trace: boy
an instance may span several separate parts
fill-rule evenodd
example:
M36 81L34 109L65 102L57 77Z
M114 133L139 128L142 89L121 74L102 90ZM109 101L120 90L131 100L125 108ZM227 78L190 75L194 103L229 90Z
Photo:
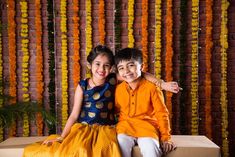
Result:
M115 63L119 74L123 81L123 82L116 87L115 96L115 106L119 114L119 119L116 128L118 136L118 140L121 151L123 157L131 157L132 147L137 143L140 148L143 157L160 157L162 154L159 141L161 141L163 152L166 153L174 149L175 149L175 145L170 141L171 136L170 131L169 117L167 109L164 103L164 99L161 90L152 83L148 81L141 76L142 62L142 54L140 50L133 48L126 48L121 50L116 54L115 59Z

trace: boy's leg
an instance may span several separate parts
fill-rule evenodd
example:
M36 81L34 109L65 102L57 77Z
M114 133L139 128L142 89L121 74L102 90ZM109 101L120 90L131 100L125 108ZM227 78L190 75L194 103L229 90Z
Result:
M137 141L138 145L143 156L144 157L161 157L162 153L160 146L159 141L154 138L146 137L140 137L142 138L138 138Z
M119 147L120 147L122 153L122 157L131 157L131 155L132 149L135 144L135 140L136 140L135 138L124 134L118 134L117 138L118 138Z

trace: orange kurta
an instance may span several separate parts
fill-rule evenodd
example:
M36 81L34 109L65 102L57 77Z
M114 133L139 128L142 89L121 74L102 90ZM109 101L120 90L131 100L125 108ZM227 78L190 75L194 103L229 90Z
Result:
M135 137L149 137L158 138L162 141L170 140L170 131L169 114L167 109L164 103L164 98L161 90L152 83L143 78L142 78L139 83L137 88L133 91L126 82L123 82L117 86L115 93L115 105L117 110L120 114L119 116L119 120L116 126L117 132L118 134L123 133Z

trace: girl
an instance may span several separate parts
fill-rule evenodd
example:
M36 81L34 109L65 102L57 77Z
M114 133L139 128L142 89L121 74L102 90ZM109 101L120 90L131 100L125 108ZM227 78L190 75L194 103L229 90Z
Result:
M75 92L73 109L60 136L54 135L49 136L42 144L38 143L33 144L25 148L23 157L48 157L55 156L62 157L66 156L73 157L105 157L109 156L116 157L121 157L121 156L116 137L116 131L113 125L115 124L114 113L114 93L116 82L116 75L111 73L111 70L114 63L114 57L112 51L105 46L97 45L90 53L87 58L88 64L92 74L91 78L81 81L77 87ZM179 89L178 84L174 82L166 82L160 83L150 75L145 74L146 77L150 79L150 81L155 82L164 88L173 92L177 92Z

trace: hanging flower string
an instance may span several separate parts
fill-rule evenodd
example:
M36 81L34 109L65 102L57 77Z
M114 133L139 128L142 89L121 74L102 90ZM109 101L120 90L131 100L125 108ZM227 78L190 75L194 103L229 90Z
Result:
M62 39L61 46L61 65L62 63L61 70L61 76L62 74L61 81L62 81L61 85L62 91L61 95L62 101L62 127L63 129L65 125L68 117L68 69L67 71L68 67L67 62L68 61L67 54L68 50L67 49L67 34L66 36L67 30L67 20L66 13L67 1L65 0L61 0L60 8L61 18L60 26L62 35L61 36L61 41Z
M114 25L115 30L115 50L119 50L121 47L121 0L115 0L115 22L114 20L115 26Z
M12 98L13 97L12 103L15 103L16 101L16 88L17 84L16 79L16 36L15 31L16 25L14 17L15 17L15 1L7 1L8 5L7 14L8 12L8 23L10 23L10 25L8 25L8 37L9 61L9 94ZM13 124L10 129L9 135L10 137L15 135L16 133L16 124Z
M142 32L142 38L141 42L142 46L143 62L143 71L148 71L148 0L142 0L142 30L141 28Z
M172 19L173 21L172 12L172 0L167 0L167 5L166 22L166 50L165 65L166 81L171 81L173 80L172 73L172 60L173 56L172 39L173 38L172 31L172 25L173 27ZM171 122L172 116L172 102L171 104L172 93L170 92L166 92L166 105L169 111L170 118L170 122Z
M20 34L22 39L21 42L21 49L23 54L22 61L22 82L23 100L24 102L28 102L30 98L29 97L29 69L28 71L29 63L29 52L28 47L29 43L28 36L28 4L26 1L22 1L20 2L21 16L21 29ZM25 113L23 116L23 135L24 137L29 136L29 119L27 114Z
M43 74L42 76L43 70L43 65L42 44L41 46L42 40L42 35L41 18L41 11L40 13L41 5L40 0L35 0L35 12L36 10L35 16L36 34L36 69L37 87L37 98L40 105L42 104L43 95L42 97L43 91ZM36 120L37 125L37 129L38 135L42 136L44 134L42 133L43 127L43 123L42 116L41 114L37 114L37 122Z
M15 28L16 26L14 16L15 18L15 2L13 1L7 1L8 3L8 23L10 23L10 25L8 25L8 32L9 54L9 72L10 70L9 79L9 95L15 98L16 98L16 64L16 51Z
M221 11L221 19L222 17L221 24L221 32L220 36L221 50L221 83L220 90L221 94L220 101L222 114L221 116L222 122L221 126L222 128L221 133L222 131L222 149L223 157L229 157L229 153L228 148L229 150L228 133L228 108L227 103L228 105L227 94L227 58L228 38L228 33L227 22L228 20L227 15L227 11L229 4L230 3L226 0L222 0Z
M92 49L92 27L91 23L92 25L91 9L91 0L86 0L86 55L87 57ZM91 70L87 70L86 73L86 77L90 77L91 76L90 71Z
M134 42L135 42L134 40L133 31L134 15L134 0L129 0L128 3L128 47L134 47Z
M99 0L99 21L98 23L99 29L100 43L103 44L105 43L105 22L104 11L104 7L105 3L104 5L104 0Z
M79 41L79 20L78 13L79 9L78 0L73 0L73 8L74 12L73 17L73 31L74 43L74 47L73 64L73 76L74 88L76 88L80 79L80 67L79 62L80 58L79 53L80 48Z
M2 87L3 83L2 85L3 81L3 66L2 62L3 64L2 57L2 31L0 27L0 94L2 97L3 93L3 85ZM3 130L3 127L1 127L0 130L0 142L3 141L3 132L4 134ZM0 107L4 106L3 105L3 100L4 99L0 98ZM2 119L0 119L0 126L2 126ZM2 25L1 23L1 19L0 22L0 26Z
M199 0L192 0L192 17L191 21L192 29L192 39L191 43L192 53L191 59L192 61L192 65L191 84L191 94L192 112L191 127L191 131L192 135L198 135L198 25L199 27L198 20L199 2Z
M155 72L156 78L161 78L161 0L156 0L155 3L155 17L156 21L155 34Z
M206 0L206 29L205 48L206 66L205 89L205 94L206 98L205 109L205 121L206 135L208 138L212 138L211 117L211 70L212 72L211 65L211 60L212 42L212 8L211 4L213 4L213 0Z

